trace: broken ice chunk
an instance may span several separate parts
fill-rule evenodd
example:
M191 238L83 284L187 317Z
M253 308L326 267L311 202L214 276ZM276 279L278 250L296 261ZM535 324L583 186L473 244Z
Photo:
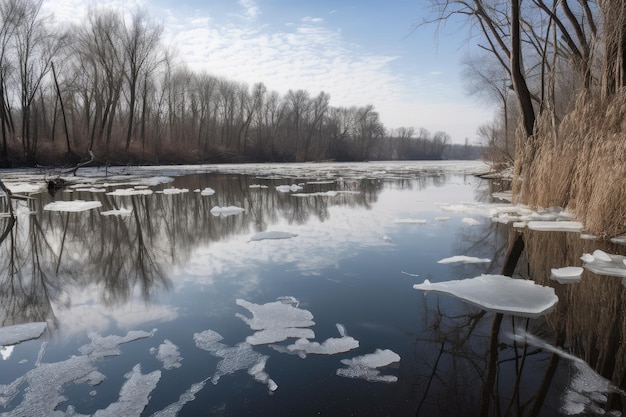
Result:
M583 227L582 223L573 221L530 221L527 225L529 229L537 231L552 231L575 232L580 232Z
M252 313L252 318L246 317L238 313L236 316L240 318L254 330L301 327L309 327L315 324L312 313L307 310L297 308L290 304L286 304L280 301L271 302L261 305L252 303L242 299L237 299L236 303Z
M214 190L211 188L208 187L204 189L199 193L203 196L210 196L215 194L215 190Z
M47 322L34 322L32 323L20 324L0 328L0 346L14 345L29 340L39 338L45 330L47 326Z
M250 241L259 241L267 239L287 239L299 236L294 233L279 231L266 231L264 232L260 232L254 235L250 239Z
M619 255L608 254L600 250L595 250L593 255L585 254L581 258L586 263L583 263L583 267L597 274L601 275L614 276L626 278L626 262L625 264L626 257Z
M501 275L483 275L470 279L456 280L431 284L427 279L423 284L417 284L412 287L422 291L434 291L448 294L487 310L501 313L533 318L546 314L556 306L558 299L553 288L539 285L530 280L516 279Z
M395 218L394 223L399 224L405 224L422 225L427 224L427 220L423 219L421 219L403 218L405 219L396 219Z
M306 328L272 328L255 332L254 334L246 338L246 342L252 345L268 344L283 341L289 338L298 338L311 339L315 337L313 330Z
M222 207L216 206L211 209L210 212L212 215L218 217L218 216L225 217L226 217L239 214L245 211L244 210L244 209L239 207L233 206Z
M491 262L491 259L485 258L470 257L462 255L442 259L437 262L441 264L456 263L486 263Z
M331 355L350 351L359 347L359 342L353 338L347 335L346 327L341 324L336 324L337 329L341 337L339 338L329 338L320 344L317 342L312 342L303 338L297 340L294 344L288 345L286 349L288 353L297 353L301 358L305 358L307 354L318 354Z
M117 209L105 211L100 212L101 215L106 216L130 216L132 213L132 209L120 208L121 209Z
M581 281L581 276L583 272L583 267L564 267L562 268L555 268L551 269L551 279L563 284L568 283L576 283Z
M280 185L275 187L278 192L280 192L285 193L298 191L303 189L303 187L295 184L291 184L293 185Z
M463 223L470 226L479 225L481 224L481 222L475 219L471 218L463 218L462 220L462 224Z
M349 367L337 369L337 375L352 378L364 379L371 382L388 382L386 383L396 382L398 378L392 375L382 375L378 368L384 367L400 361L400 356L394 352L388 349L377 349L374 353L356 357L351 359L344 359L340 362Z
M163 364L164 369L169 370L173 368L177 368L181 366L181 361L182 359L178 350L178 347L170 341L166 339L159 347L156 356Z
M78 212L85 211L96 208L101 207L102 203L99 201L93 201L73 200L71 201L55 201L47 204L42 208L47 211L74 212Z

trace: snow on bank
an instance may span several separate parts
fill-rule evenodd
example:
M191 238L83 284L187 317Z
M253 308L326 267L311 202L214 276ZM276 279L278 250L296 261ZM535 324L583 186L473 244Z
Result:
M415 284L412 288L426 292L433 291L448 294L486 310L523 317L536 318L548 313L556 306L558 299L553 288L539 285L530 280L516 279L501 275L483 275L470 279L456 280L437 283L432 283L427 279L421 284Z

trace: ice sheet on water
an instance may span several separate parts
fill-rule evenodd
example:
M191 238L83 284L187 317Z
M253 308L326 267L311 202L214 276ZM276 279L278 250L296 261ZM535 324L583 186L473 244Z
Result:
M407 218L401 219L397 218L399 219L394 219L393 222L397 224L405 224L422 225L427 224L427 220L423 219L417 219Z
M149 189L145 189L136 187L138 188L132 188L118 189L111 192L108 192L107 195L114 196L125 196L148 195L152 195L153 191Z
M401 360L400 356L394 352L388 349L377 349L374 353L356 357L351 359L344 359L340 362L349 367L345 368L339 368L336 375L352 378L364 379L371 382L385 382L389 383L396 382L398 378L392 375L383 375L378 368L385 367L398 362Z
M3 327L0 328L0 346L14 345L25 341L39 338L43 333L47 327L47 322L34 322L32 323L21 324Z
M170 341L165 339L163 343L159 345L158 351L155 357L162 362L164 369L168 370L181 367L182 358L179 351L177 346Z
M139 179L139 183L140 183L147 186L157 186L157 185L169 183L174 181L174 178L167 176L152 176L154 177L143 178Z
M141 369L139 363L133 367L131 372L124 377L128 379L123 385L120 391L120 396L118 401L111 404L103 410L98 410L92 417L108 417L131 416L140 416L149 401L150 394L155 388L161 376L161 371L157 370L145 375L141 373Z
M162 190L162 193L165 195L175 195L179 194L188 193L189 191L190 190L186 188L182 188L170 187L172 188L167 188Z
M121 217L130 216L132 213L132 209L128 209L121 207L122 208L105 211L100 212L101 215L106 216L123 216Z
M164 409L159 411L152 414L151 417L176 417L181 410L183 406L192 401L195 400L195 396L199 391L203 389L206 383L206 380L198 383L193 384L188 390L181 394L178 401L169 405Z
M244 212L244 209L239 207L233 206L228 206L224 207L214 206L210 211L211 214L216 217L226 217L236 215L241 213Z
M206 187L199 193L203 196L210 196L215 194L215 190L209 187Z
M266 185L257 184L256 184L249 185L249 188L258 189L268 189L268 186Z
M79 187L77 188L73 188L74 191L79 192L102 193L104 193L106 192L106 188L96 187Z
M552 231L575 232L580 232L583 227L582 223L573 221L531 221L526 225L529 229L537 231Z
M295 307L290 303L286 303L281 300L260 305L241 299L237 299L236 304L246 309L253 315L251 319L239 313L235 315L240 318L254 330L277 329L282 329L304 327L309 327L315 324L312 313L309 311Z
M483 224L481 222L473 218L472 218L467 217L462 219L462 223L471 226Z
M21 403L8 413L0 414L0 416L23 417L40 416L62 416L67 415L55 409L66 399L62 394L66 386L72 383L80 384L85 383L92 385L100 384L105 377L95 367L96 362L106 357L120 354L119 345L142 338L151 336L152 333L136 331L129 333L125 336L112 336L102 337L95 334L89 335L93 342L80 348L82 355L78 356L73 356L64 361L51 363L43 363L38 359L36 366L24 375L7 385L0 385L0 405L5 406L11 402L18 394L21 386L25 383L29 386L24 391ZM129 401L143 402L141 398L133 400L129 395L134 393L127 390L124 398ZM68 415L72 415L69 411L71 407L68 407Z
M487 310L507 314L525 317L535 318L546 314L556 306L558 299L553 288L539 285L530 280L516 279L501 275L483 275L474 278L436 283L432 283L426 280L421 284L417 284L412 287L425 292L434 291L448 294Z
M275 391L278 387L265 371L265 366L269 356L255 352L250 344L245 342L239 343L235 347L230 347L220 342L223 337L218 333L212 330L208 330L203 332L194 334L194 339L196 346L211 353L213 356L223 358L217 365L217 369L211 380L213 384L217 384L219 380L222 376L231 374L241 370L247 369L249 375L253 376L255 380L267 385L269 391Z
M275 187L278 192L286 193L290 192L294 192L302 190L304 188L301 186L296 184L292 184L290 185L280 185Z
M338 195L338 192L333 190L328 190L330 191L323 192L303 193L295 193L291 194L292 196L297 197L314 197L318 196L327 197L333 197Z
M321 343L311 341L306 338L302 338L295 341L296 342L285 347L287 352L298 354L301 358L305 358L307 354L333 355L336 354L350 351L359 347L359 341L347 335L345 327L340 324L335 324L341 337L337 338L329 338Z
M440 222L444 222L450 220L450 217L446 216L437 216L439 217L435 217L435 220Z
M577 283L581 281L581 276L583 272L583 267L564 267L560 268L551 268L551 279L563 284L572 283Z
M454 256L442 259L437 262L441 264L456 263L488 263L492 260L488 258L482 258L472 257L461 255L457 255L459 256Z
M74 212L79 212L97 208L102 206L102 203L99 201L93 201L74 200L70 201L55 201L47 204L42 208L47 211Z
M287 239L299 236L297 234L288 232L280 231L266 231L257 233L250 238L250 241L259 241L269 239Z
M607 412L604 405L607 400L606 395L612 393L626 394L609 380L601 376L595 371L583 360L573 355L538 338L522 329L518 329L515 334L511 335L512 339L556 354L565 360L569 360L574 371L563 396L563 403L561 408L561 412L567 415L577 415L583 413L601 415L605 415Z
M20 182L4 181L5 186L10 190L12 194L31 194L38 193L44 191L45 187L44 182L38 183L30 183ZM5 195L3 191L0 191L0 197Z
M618 277L626 278L626 257L621 255L608 254L605 252L600 250L596 250L591 254L585 253L581 258L584 262L582 267L599 275L615 276Z
M314 331L308 328L299 328L292 327L288 328L272 328L258 331L246 338L246 342L252 345L256 345L269 344L283 341L289 338L298 338L311 339L315 337Z

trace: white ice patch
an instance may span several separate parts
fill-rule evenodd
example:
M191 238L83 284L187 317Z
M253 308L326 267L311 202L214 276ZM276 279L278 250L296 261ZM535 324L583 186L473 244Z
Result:
M32 322L34 323L19 324L0 328L0 346L14 345L26 341L39 338L43 333L47 326L47 322Z
M611 242L618 244L626 244L626 235L620 235L622 236L617 236L613 238L610 239Z
M583 227L582 223L573 221L531 221L526 225L529 229L537 231L552 231L575 232L580 232Z
M279 231L266 231L264 232L260 232L254 235L250 239L250 241L259 241L269 239L287 239L299 236L294 233Z
M311 311L301 309L293 306L292 304L281 301L270 302L262 305L252 303L242 299L237 299L236 304L246 309L253 315L251 319L237 312L236 316L242 319L253 330L278 329L298 328L309 327L315 324Z
M124 189L118 189L111 192L108 192L107 195L114 196L125 196L148 195L152 195L153 191L149 189L135 188L128 188Z
M327 197L333 197L338 195L337 191L330 190L330 191L323 192L303 193L295 193L291 194L292 196L297 197L314 197L318 196Z
M249 188L256 189L266 189L269 187L266 185L257 184L256 184L249 185Z
M211 188L207 187L200 192L201 196L210 196L215 194L215 190L214 190Z
M483 224L481 222L475 219L466 217L462 219L462 223L471 226Z
M65 415L57 412L57 406L67 400L62 394L69 384L83 384L96 385L104 381L104 375L97 371L95 363L106 357L120 354L119 345L153 335L142 331L129 332L126 336L110 336L104 337L94 334L89 335L93 342L78 349L83 354L79 356L73 356L64 361L52 363L43 363L38 359L35 367L19 378L7 385L0 385L0 406L6 407L17 395L25 383L28 387L24 389L21 403L7 413L0 414L2 416L20 417ZM138 415L145 406L142 394L133 389L133 383L126 388L122 388L121 398L130 408L135 404L142 404L139 412L133 415ZM122 412L113 414L99 414L99 416L114 415L129 415ZM67 414L73 415L70 411L70 405ZM38 355L41 359L43 351Z
M188 390L181 394L178 401L167 406L166 408L151 415L151 417L176 417L183 407L183 406L192 401L196 399L195 395L205 387L206 381L202 381L192 385Z
M217 384L219 380L222 376L231 374L237 371L247 369L249 375L253 376L256 381L266 384L270 392L275 391L278 387L265 371L265 366L269 356L263 355L252 350L252 346L244 342L238 344L234 347L230 347L220 342L223 338L216 331L208 330L203 332L194 334L194 340L198 348L208 351L214 356L222 359L217 365L217 369L211 380L213 384Z
M501 275L483 275L470 279L456 280L438 283L432 283L426 279L423 284L416 284L412 288L426 292L433 291L448 294L487 310L524 317L536 318L548 313L556 306L558 299L553 288L537 285L532 280L516 279Z
M0 346L0 356L2 359L3 360L8 360L11 355L13 351L15 346L11 345L12 346Z
M308 341L307 338L298 339L295 343L291 344L286 347L286 352L298 354L301 358L305 358L307 354L311 354L332 355L349 351L359 347L359 341L347 335L345 327L340 324L335 324L341 337L337 338L329 338L321 343Z
M141 373L141 369L138 363L129 374L125 375L126 381L121 388L119 399L117 402L111 404L103 410L98 410L92 417L108 417L131 416L140 416L150 399L150 394L155 388L161 376L161 371L158 370L145 375Z
M72 212L79 212L97 208L102 206L102 203L99 201L92 201L75 200L71 201L55 201L47 204L42 208L47 211Z
M157 186L157 185L169 183L174 181L174 178L165 176L153 176L155 177L143 178L138 181L143 185L148 186Z
M74 188L74 191L79 192L102 193L105 193L107 189L103 188L92 187L88 187L86 188Z
M170 341L166 339L159 347L157 353L155 357L163 363L163 368L168 370L181 367L182 356L181 357L177 346Z
M104 211L100 212L101 215L106 216L117 216L126 217L131 215L132 213L132 209L128 209L121 207L123 208Z
M512 191L506 191L502 192L495 192L491 194L493 198L494 198L511 202L512 200Z
M572 283L577 283L581 281L581 276L583 272L583 267L564 267L560 268L551 268L551 279L563 284Z
M314 331L308 328L295 328L272 328L258 331L246 338L246 342L252 345L258 345L274 343L283 341L289 338L298 338L311 339L315 337Z
M439 217L435 217L435 220L439 222L445 222L450 220L450 217L446 216L437 216Z
M340 361L349 368L341 368L337 370L337 375L345 377L363 379L372 382L385 382L389 383L396 382L398 378L392 375L382 375L380 370L378 369L396 363L400 361L400 356L394 352L388 349L383 350L377 349L374 353L356 357L351 359L344 359Z
M278 192L286 193L290 192L294 192L302 190L303 188L302 186L294 184L290 185L280 185L275 187Z
M615 276L618 277L626 278L626 257L621 255L608 254L600 250L595 250L592 255L586 253L580 258L584 261L583 266L586 269L599 275Z
M563 396L563 404L560 411L567 415L576 415L584 413L603 415L607 413L604 405L607 400L607 395L613 393L617 393L624 396L626 393L607 379L601 376L588 365L585 361L562 350L528 333L522 329L518 329L516 334L511 335L511 339L554 353L571 362L573 369L572 376ZM616 414L609 413L611 416Z
M423 219L417 219L407 218L401 219L397 218L399 219L394 219L393 222L397 224L403 224L422 225L427 224L427 220Z
M173 195L187 193L190 191L186 188L182 188L170 187L172 188L167 188L162 190L162 193L165 195Z
M236 215L241 213L244 212L244 209L239 207L233 206L228 206L224 207L214 206L210 211L211 214L216 217L226 217Z
M482 258L472 257L461 255L457 256L454 256L442 259L437 262L441 264L458 263L488 263L492 260L488 258Z

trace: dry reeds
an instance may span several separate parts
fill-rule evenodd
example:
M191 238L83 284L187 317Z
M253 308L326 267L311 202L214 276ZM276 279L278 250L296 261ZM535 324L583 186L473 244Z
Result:
M519 153L516 163L516 173L519 177L514 190L519 200L529 205L546 207L557 206L567 208L584 224L587 231L603 237L610 237L626 232L626 89L614 95L608 103L585 93L579 97L573 110L566 116L558 127L553 126L549 115L541 115L537 121L534 136L518 146Z

